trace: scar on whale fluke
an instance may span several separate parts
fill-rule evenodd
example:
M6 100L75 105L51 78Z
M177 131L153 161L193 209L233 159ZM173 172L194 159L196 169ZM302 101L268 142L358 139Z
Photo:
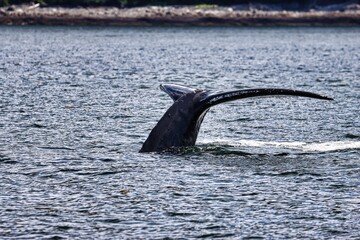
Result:
M332 98L314 93L296 90L272 88L235 90L234 91L216 92L205 90L194 89L182 86L171 84L163 84L159 87L170 96L174 101L173 105L169 108L157 124L153 129L141 148L140 152L157 152L179 147L194 146L196 141L201 124L207 112L211 107L221 103L246 98L263 96L286 95L306 97L327 100L333 100Z

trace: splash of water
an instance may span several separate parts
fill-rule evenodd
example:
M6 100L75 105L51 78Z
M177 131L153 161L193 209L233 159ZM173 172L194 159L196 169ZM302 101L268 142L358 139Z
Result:
M345 150L351 150L360 149L360 141L339 141L317 142L313 143L301 142L286 142L268 141L246 140L240 140L236 141L232 140L220 139L222 140L204 140L200 142L203 144L208 144L225 145L233 147L248 147L265 148L288 149L295 150L299 150L305 152L327 152Z

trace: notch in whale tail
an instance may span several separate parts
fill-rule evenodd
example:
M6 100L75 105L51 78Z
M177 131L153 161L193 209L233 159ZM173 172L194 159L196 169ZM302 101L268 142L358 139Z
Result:
M251 89L239 90L223 92L208 92L201 101L206 109L218 104L230 101L246 98L255 97L270 96L274 96L279 95L277 96L285 95L305 97L320 99L325 100L333 100L333 98L311 92L295 90L288 89L266 88L261 89Z

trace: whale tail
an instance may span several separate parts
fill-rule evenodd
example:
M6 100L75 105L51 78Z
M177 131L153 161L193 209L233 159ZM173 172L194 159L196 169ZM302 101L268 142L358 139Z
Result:
M280 95L286 95L306 97L328 100L332 100L332 98L309 92L286 89L276 89L272 88L239 90L222 92L214 92L206 90L199 90L171 84L164 84L159 87L168 94L174 101L173 105L170 107L152 130L141 148L140 152L162 151L168 149L176 147L192 146L195 144L201 124L209 108L218 104L245 98L256 97Z
M288 89L268 88L264 88L262 89L248 89L231 91L221 92L209 92L205 95L201 101L206 109L218 104L245 98L255 97L272 96L280 96L282 95L306 97L319 99L326 100L333 100L333 98L311 92L295 90Z
M207 107L211 107L218 104L245 98L255 97L272 96L287 96L295 96L306 97L325 100L333 100L333 98L311 92L295 90L288 89L274 88L261 88L257 89L248 89L229 91L218 92L208 91L202 91L202 96L200 101ZM175 101L187 94L195 92L199 90L178 85L172 84L161 84L159 88L166 93Z
M161 84L160 87L160 89L166 93L175 101L176 101L183 96L189 93L197 91L194 89L178 85L172 84Z

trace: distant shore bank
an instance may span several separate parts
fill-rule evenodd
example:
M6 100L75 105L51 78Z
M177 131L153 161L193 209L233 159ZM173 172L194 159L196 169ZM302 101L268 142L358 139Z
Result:
M320 10L302 11L297 11L245 9L239 9L232 7L219 7L201 8L194 6L175 6L159 7L155 6L132 8L102 7L75 8L53 7L42 7L38 4L24 5L4 7L0 8L0 25L98 25L121 26L230 26L360 26L360 5L355 5L345 10L340 10L324 11Z

